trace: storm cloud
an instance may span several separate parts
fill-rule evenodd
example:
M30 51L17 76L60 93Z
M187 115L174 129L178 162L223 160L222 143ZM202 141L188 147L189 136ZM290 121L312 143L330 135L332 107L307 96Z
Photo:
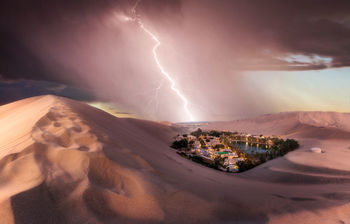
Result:
M244 114L248 111L264 112L264 107L274 108L274 104L263 98L255 99L247 89L244 82L244 73L248 71L307 71L346 67L350 65L350 1L340 0L336 1L326 0L247 0L223 0L219 2L210 0L142 0L137 10L147 27L156 33L163 43L158 52L161 60L167 70L174 76L178 86L190 100L191 106L201 119L211 119L218 116L223 119ZM123 110L143 115L148 118L164 120L181 120L183 113L180 100L174 94L155 66L151 52L154 42L149 38L134 24L121 21L118 16L128 16L135 1L121 0L79 0L75 1L59 0L48 1L40 0L5 0L0 2L0 75L3 80L34 80L58 83L89 90L98 100L117 102L124 106Z

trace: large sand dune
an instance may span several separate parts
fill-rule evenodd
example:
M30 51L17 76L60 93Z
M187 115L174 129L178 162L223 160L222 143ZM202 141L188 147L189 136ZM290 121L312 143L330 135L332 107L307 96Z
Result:
M206 128L213 129L223 129L239 131L244 131L255 134L260 134L262 133L272 135L285 135L314 138L350 138L350 113L322 112L286 112L284 113L264 115L256 118L239 120L227 122L218 122L210 123Z
M300 149L241 174L230 174L207 168L180 157L168 146L178 129L173 126L154 122L131 119L119 119L85 104L62 98L51 96L43 96L22 100L0 107L0 223L313 223L350 223L350 142L348 133L350 129L350 119L348 114L326 113L292 113L267 116L243 121L211 124L210 128L238 130L254 133L275 134L295 137L302 143ZM319 154L309 152L309 147L322 147L325 153Z

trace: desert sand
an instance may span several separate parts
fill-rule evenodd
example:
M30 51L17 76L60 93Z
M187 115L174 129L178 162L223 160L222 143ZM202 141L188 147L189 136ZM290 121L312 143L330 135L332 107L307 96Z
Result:
M297 139L301 145L300 149L240 174L225 173L205 167L178 156L169 146L172 139L180 130L177 126L142 120L117 118L109 114L80 102L54 96L49 95L25 99L0 107L0 223L260 223L350 223L350 115L326 112L301 112L266 115L257 118L237 121L212 123L204 128L248 132L254 134L274 134ZM320 147L324 153L314 153L309 150L313 147Z

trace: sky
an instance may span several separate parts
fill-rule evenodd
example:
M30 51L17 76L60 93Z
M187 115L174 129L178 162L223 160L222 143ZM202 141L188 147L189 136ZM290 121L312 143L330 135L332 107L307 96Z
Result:
M210 121L227 120L288 111L329 111L350 112L350 33L350 2L346 0L202 0L141 0L136 8L138 16L146 28L158 37L161 44L157 50L157 55L162 66L175 82L176 87L189 102L189 109L197 121ZM0 6L0 104L35 95L54 94L88 102L92 105L106 105L107 111L112 109L118 114L147 119L176 122L189 121L181 99L171 88L171 84L160 71L155 62L152 52L155 41L141 29L137 22L124 20L133 16L131 11L135 0L50 0L2 0Z

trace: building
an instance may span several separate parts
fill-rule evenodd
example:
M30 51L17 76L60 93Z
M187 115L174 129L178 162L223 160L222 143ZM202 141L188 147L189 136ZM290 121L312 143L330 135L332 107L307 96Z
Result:
M234 164L235 165L229 165L227 168L229 172L238 172L239 171L239 167L238 166Z
M201 156L203 162L211 165L214 165L215 163L214 159L210 158L211 157Z

